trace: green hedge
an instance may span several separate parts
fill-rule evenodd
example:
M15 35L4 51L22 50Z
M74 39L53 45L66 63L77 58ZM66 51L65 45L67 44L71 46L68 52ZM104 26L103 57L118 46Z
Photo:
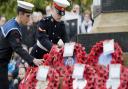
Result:
M17 0L0 0L0 15L4 15L7 19L9 19L13 17L15 17L16 13L16 9L15 9L17 5ZM24 0L32 3L36 6L35 7L34 9L37 11L40 11L44 13L45 12L45 8L47 5L51 5L52 1L53 0ZM71 6L67 9L70 10L71 10L72 6L73 3L77 3L78 4L82 7L81 11L82 11L87 8L91 6L90 5L92 2L92 0L68 0L71 2Z

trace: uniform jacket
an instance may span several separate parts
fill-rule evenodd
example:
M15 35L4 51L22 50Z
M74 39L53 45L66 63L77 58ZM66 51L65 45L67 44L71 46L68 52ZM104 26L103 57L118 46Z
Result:
M60 40L58 39L62 39L64 43L68 41L67 34L66 33L65 26L63 21L59 22L55 21L53 17L52 16L48 16L50 17L47 17L41 20L38 24L38 29L37 38L42 45L44 47L49 51L51 48L53 44L58 44L56 43ZM40 29L41 27L41 31Z
M11 58L11 54L12 56L13 51L17 52L19 55L29 63L33 63L32 62L34 58L27 53L22 47L21 45L22 45L21 41L22 39L22 35L20 31L20 26L14 18L10 20L6 23L0 28L0 61L4 61L2 62L8 61L4 59L6 59L10 60Z

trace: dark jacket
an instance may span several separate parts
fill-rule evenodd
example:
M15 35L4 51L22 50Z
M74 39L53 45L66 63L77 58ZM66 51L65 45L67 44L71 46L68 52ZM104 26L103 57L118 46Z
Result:
M35 57L40 58L42 54L43 54L50 51L51 48L53 44L57 44L60 38L61 39L62 39L64 43L68 41L67 35L66 32L65 25L63 21L59 22L55 21L53 17L51 16L47 17L46 17L41 20L38 24L37 39L37 41L47 50L42 49L37 45L35 45L33 49L31 54Z
M56 43L60 40L58 39L62 39L64 43L67 41L68 41L66 32L64 22L63 21L59 22L55 21L53 17L51 16L49 17L47 17L41 20L38 24L38 28L41 28L43 31L41 31L38 29L38 33L37 38L42 45L47 49L50 50L52 46L52 44L58 44Z
M6 23L0 28L0 61L7 62L5 61L10 60L13 52L14 51L17 53L30 64L31 64L34 58L27 53L22 47L21 45L22 35L19 29L20 29L20 27L18 23L17 23L15 19L12 19L10 20ZM6 59L8 60L5 60Z

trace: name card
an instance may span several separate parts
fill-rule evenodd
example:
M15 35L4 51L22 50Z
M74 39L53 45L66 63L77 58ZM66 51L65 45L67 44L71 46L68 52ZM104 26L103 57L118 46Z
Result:
M103 42L103 51L104 55L106 55L110 54L114 52L114 40L113 39L111 40L107 40Z
M36 78L38 81L46 81L47 80L47 76L49 71L49 66L39 66L37 73Z
M75 43L71 42L73 43L65 43L64 48L63 58L64 57L68 57L73 56Z
M85 89L87 82L85 79L77 79L73 80L73 89Z
M75 64L74 67L73 73L72 77L76 79L83 79L84 72L85 66L84 64Z
M121 65L119 64L110 64L109 67L109 77L110 79L114 79L115 78L120 79L120 77Z

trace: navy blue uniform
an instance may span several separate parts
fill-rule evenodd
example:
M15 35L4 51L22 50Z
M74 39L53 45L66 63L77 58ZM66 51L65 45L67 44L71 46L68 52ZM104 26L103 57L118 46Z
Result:
M27 53L22 47L21 45L22 35L20 31L20 27L18 23L17 23L15 19L11 19L0 28L0 89L8 89L8 64L11 58L13 51L15 51L17 53L30 64L34 62L33 61L34 58Z
M56 43L60 40L58 39L62 39L64 43L68 41L68 39L66 33L65 26L63 21L59 22L55 21L53 17L52 16L48 16L50 17L47 17L41 20L38 24L37 40L37 44L33 47L33 49L31 53L31 55L37 58L42 58L43 54L44 54L50 51L51 48L53 44L58 44Z

